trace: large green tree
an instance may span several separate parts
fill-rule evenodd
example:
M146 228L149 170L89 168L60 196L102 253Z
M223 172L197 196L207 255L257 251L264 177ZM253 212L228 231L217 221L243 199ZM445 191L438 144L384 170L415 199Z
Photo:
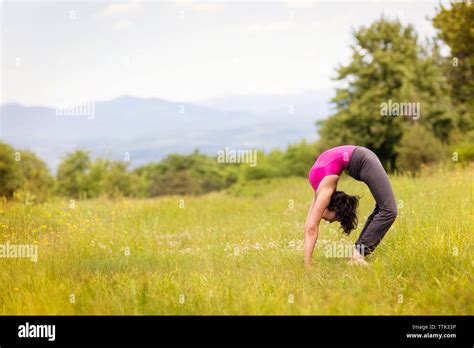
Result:
M378 154L385 166L391 169L396 168L396 146L399 142L407 125L419 122L442 141L447 141L456 121L450 112L451 101L449 95L449 86L439 67L426 48L422 47L412 26L404 26L397 20L393 21L382 18L368 27L363 27L354 32L355 43L351 46L352 58L349 64L338 66L336 80L341 81L342 87L336 90L336 95L332 100L335 106L335 113L327 119L318 123L322 143L328 147L350 143L368 147ZM383 116L382 106L391 103L420 103L420 117L392 116Z
M450 49L450 54L442 59L444 71L452 87L451 92L451 96L458 112L460 114L459 127L463 133L474 129L474 19L474 6L471 0L463 2L453 2L447 8L441 5L439 11L433 20L433 25L438 31L438 38L442 40Z

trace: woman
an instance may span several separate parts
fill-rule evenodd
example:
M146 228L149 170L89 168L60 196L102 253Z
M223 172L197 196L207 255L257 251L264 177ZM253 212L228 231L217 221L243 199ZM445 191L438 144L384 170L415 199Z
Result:
M306 267L310 267L312 254L318 237L320 220L323 219L330 222L339 221L344 232L348 234L357 227L357 217L356 212L359 197L349 195L340 191L336 191L338 180L344 169L348 169L348 174L353 178L367 184L376 202L375 209L368 218L356 243L350 262L359 264L367 265L364 257L372 252L380 242L394 221L397 215L397 208L393 192L387 175L377 156L371 150L359 146L347 145L332 148L323 152L318 158L309 172L309 180L315 192L305 225L304 258Z

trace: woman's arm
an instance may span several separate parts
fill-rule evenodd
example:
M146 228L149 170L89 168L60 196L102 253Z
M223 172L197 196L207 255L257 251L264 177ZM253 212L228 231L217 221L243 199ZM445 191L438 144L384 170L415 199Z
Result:
M317 196L315 191L313 199L308 212L305 224L305 226L307 225L313 208L316 201Z
M311 260L313 251L318 238L320 220L325 210L329 204L333 193L335 191L338 177L334 178L326 177L323 184L322 181L311 206L305 225L304 252L304 260L305 266L310 267L311 265Z

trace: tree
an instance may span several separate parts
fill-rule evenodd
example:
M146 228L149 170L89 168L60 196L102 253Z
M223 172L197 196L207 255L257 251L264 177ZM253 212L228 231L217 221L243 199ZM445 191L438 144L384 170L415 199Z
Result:
M138 178L138 176L134 173L129 172L127 163L123 163L115 161L110 161L104 176L103 179L103 185L104 191L109 197L128 196L137 196L136 189Z
M283 163L286 169L285 171L288 176L296 176L307 177L309 171L311 167L314 163L318 154L317 149L315 144L309 144L305 142L307 141L302 141L301 143L288 146L287 150L284 154Z
M54 180L49 171L45 163L36 156L33 152L26 150L19 151L18 171L18 175L21 182L20 185L21 190L27 194L32 196L36 202L44 202L50 194L54 184Z
M0 142L0 196L8 198L11 198L16 189L21 186L21 178L18 171L18 161L15 160L15 150L10 146L4 143Z
M421 165L426 165L435 163L446 159L446 147L424 127L418 124L414 124L407 129L403 134L400 144L395 147L398 155L397 160L397 168L407 171L416 172L420 169Z
M88 176L91 167L91 163L88 152L77 150L74 152L66 155L58 167L57 180L57 189L58 193L72 198L88 198L93 196L90 185L90 181Z
M336 78L346 85L337 89L336 94L332 101L335 105L336 112L327 119L318 123L321 142L328 147L345 144L354 144L369 147L379 156L383 164L390 169L396 169L396 153L395 149L403 135L404 124L418 122L424 126L440 140L447 141L455 122L449 111L451 104L449 96L449 85L431 56L427 54L426 49L419 45L417 36L412 26L404 26L398 21L387 20L383 18L368 27L363 27L354 32L355 43L352 47L352 60L347 66L339 66ZM419 106L419 119L414 112L403 115L398 111L398 116L383 116L383 106L392 103L407 103L415 109Z
M443 62L444 71L452 87L451 92L451 96L455 104L460 115L459 126L461 131L466 132L474 129L474 24L474 6L472 1L456 2L450 4L450 9L441 5L438 13L433 19L433 25L438 31L437 38L443 41L450 47L450 56L444 58Z
M45 201L49 194L54 182L45 163L36 156L33 152L26 150L17 150L6 144L0 142L0 195L7 198L18 197L24 198L29 202L35 201L40 202Z
M87 198L94 198L106 193L105 183L106 179L105 178L109 169L110 163L108 160L98 157L94 162L89 165L87 170L85 171L85 175L83 179L84 189L83 187L83 192L87 192Z
M158 163L152 163L137 169L135 172L141 177L138 181L140 187L146 182L148 186L147 191L149 196L154 196L172 194L200 194L225 188L237 180L236 171L230 170L225 166L218 164L216 159L202 154L196 151L189 155L183 155L171 154Z
M280 150L273 150L266 154L259 151L257 155L258 161L257 165L254 167L248 166L247 164L243 167L245 180L256 180L273 178L287 176L287 169L284 165L284 159L285 153Z

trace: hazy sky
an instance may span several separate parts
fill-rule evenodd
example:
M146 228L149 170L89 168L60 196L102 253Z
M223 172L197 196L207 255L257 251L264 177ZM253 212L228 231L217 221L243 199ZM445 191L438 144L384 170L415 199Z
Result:
M352 28L369 24L383 14L390 18L400 17L403 23L412 23L421 37L435 35L428 17L433 17L437 1L329 1L325 2L249 1L230 2L202 1L79 1L2 1L1 16L1 78L2 86L0 103L17 102L29 105L44 105L53 106L109 99L123 95L192 101L227 95L254 94L285 94L333 87L334 67L348 59Z

